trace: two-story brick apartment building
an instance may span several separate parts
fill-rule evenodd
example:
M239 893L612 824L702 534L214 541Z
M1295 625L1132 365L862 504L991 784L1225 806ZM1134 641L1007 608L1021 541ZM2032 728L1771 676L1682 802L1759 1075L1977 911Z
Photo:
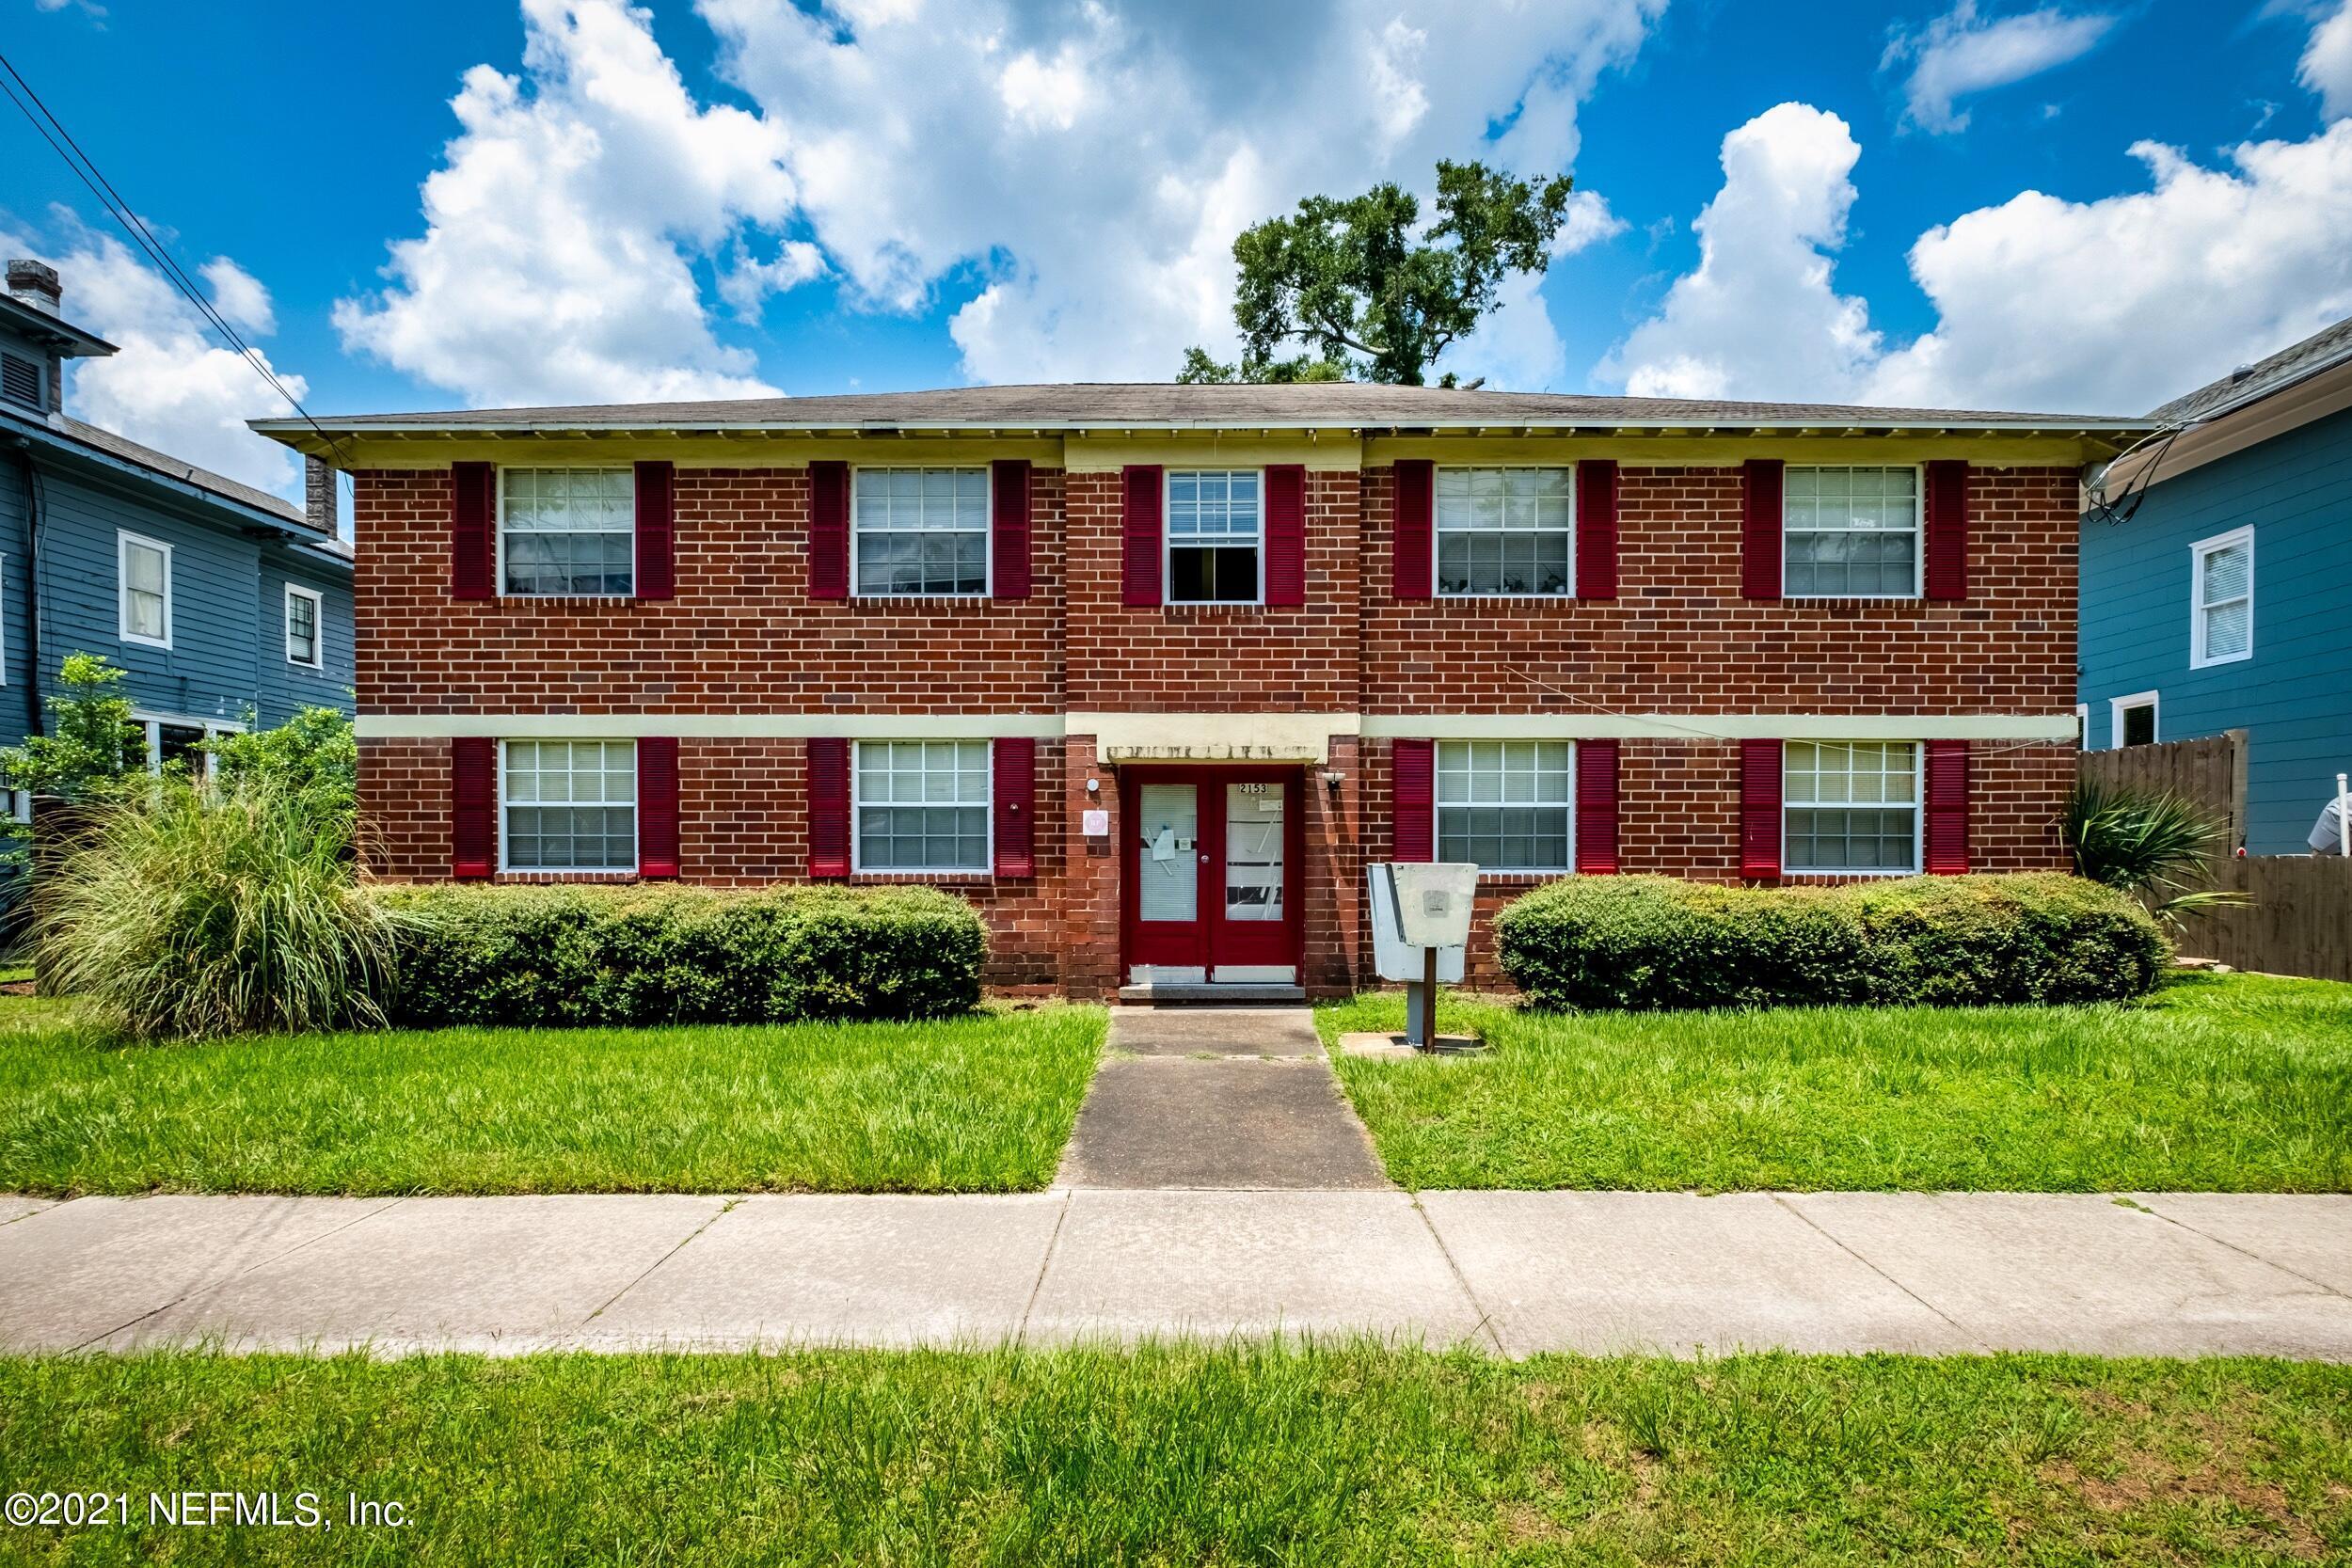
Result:
M1646 870L1719 881L2059 867L2056 825L2074 773L2077 480L2142 431L2125 420L1700 403L1325 384L1289 387L1049 386L730 403L371 416L325 420L356 481L362 792L379 873L397 878L919 880L970 896L993 925L995 980L1099 997L1129 986L1287 986L1338 992L1369 979L1361 865L1432 855L1486 865L1490 906L1554 875ZM256 427L308 453L333 456L310 425L264 420Z

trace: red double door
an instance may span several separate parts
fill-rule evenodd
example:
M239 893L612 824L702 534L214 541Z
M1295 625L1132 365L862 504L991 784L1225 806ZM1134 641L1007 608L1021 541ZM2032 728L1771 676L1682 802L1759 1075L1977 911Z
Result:
M1175 983L1295 983L1302 959L1302 770L1296 768L1161 768L1130 766L1120 772L1123 965L1128 978Z

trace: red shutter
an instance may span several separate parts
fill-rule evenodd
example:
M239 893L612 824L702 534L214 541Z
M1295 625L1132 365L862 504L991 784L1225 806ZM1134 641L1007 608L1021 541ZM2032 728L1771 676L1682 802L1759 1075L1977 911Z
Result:
M1783 505L1784 464L1778 460L1754 459L1743 464L1743 559L1742 595L1750 599L1777 599L1782 595Z
M1304 604L1305 585L1305 468L1298 465L1269 466L1264 471L1265 536L1264 601L1268 606L1298 606Z
M648 461L635 463L635 597L642 600L670 600L675 594L675 466L667 461Z
M993 743L993 871L998 878L1026 879L1034 876L1035 742L1029 738L999 738Z
M460 600L488 600L494 596L494 537L497 481L495 466L489 463L468 462L452 465L452 597Z
M1752 739L1741 742L1740 835L1741 876L1753 879L1773 879L1781 876L1781 850L1783 780L1782 742L1775 739Z
M496 859L496 740L487 737L469 736L453 738L451 744L452 776L451 816L452 831L452 876L463 879L485 879L494 874Z
M1925 870L1931 875L1965 875L1970 869L1969 823L1969 744L1963 740L1931 740L1926 743L1926 779Z
M1961 460L1936 460L1926 464L1925 527L1925 596L1931 600L1962 600L1967 597L1967 562L1969 522L1969 465Z
M1162 467L1155 466L1127 466L1122 471L1122 604L1134 608L1151 608L1162 605Z
M808 830L810 876L815 879L836 879L849 877L850 870L850 742L839 737L812 737L806 742Z
M1406 459L1395 462L1391 569L1392 597L1401 600L1425 600L1431 597L1434 465L1430 460Z
M1392 794L1392 852L1395 862L1427 863L1434 859L1434 743L1427 739L1396 739L1391 744Z
M640 877L647 879L671 879L679 876L679 741L675 737L641 737L637 743Z
M809 594L812 599L841 600L849 596L850 483L847 464L839 461L814 461L809 464L811 490Z
M992 596L1001 600L1024 600L1030 597L1032 587L1031 548L1031 465L1025 460L1004 460L992 463Z
M1619 743L1613 739L1579 741L1576 748L1576 774L1575 869L1581 874L1613 874L1620 869L1618 847L1618 786Z
M1576 596L1582 599L1613 600L1618 592L1618 465L1611 459L1581 460L1577 466Z

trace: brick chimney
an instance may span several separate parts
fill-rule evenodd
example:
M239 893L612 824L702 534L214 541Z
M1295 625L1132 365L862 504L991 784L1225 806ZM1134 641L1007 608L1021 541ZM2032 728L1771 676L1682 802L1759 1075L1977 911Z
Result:
M335 470L322 459L313 455L305 455L305 514L310 526L330 539L337 535L338 515Z
M8 292L13 299L54 317L61 315L61 281L56 270L39 261L28 259L8 260L6 277Z

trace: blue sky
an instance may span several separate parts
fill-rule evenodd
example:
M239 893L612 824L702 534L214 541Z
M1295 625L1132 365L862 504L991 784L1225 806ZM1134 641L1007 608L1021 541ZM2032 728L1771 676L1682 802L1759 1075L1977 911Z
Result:
M1502 388L2137 411L2352 312L2352 26L2342 0L1785 5L1775 0L1556 0L1539 7L1334 0L1162 7L922 0L717 0L338 7L4 0L5 50L123 192L319 412L1168 375L1188 341L1226 347L1232 232L1310 192L1427 182L1437 157L1484 158L1530 174L1565 166L1583 194L1558 260L1451 364ZM125 344L120 361L77 374L74 411L244 478L286 486L292 469L238 426L275 404L108 235L102 213L21 118L0 105L0 238L65 270L69 312Z

